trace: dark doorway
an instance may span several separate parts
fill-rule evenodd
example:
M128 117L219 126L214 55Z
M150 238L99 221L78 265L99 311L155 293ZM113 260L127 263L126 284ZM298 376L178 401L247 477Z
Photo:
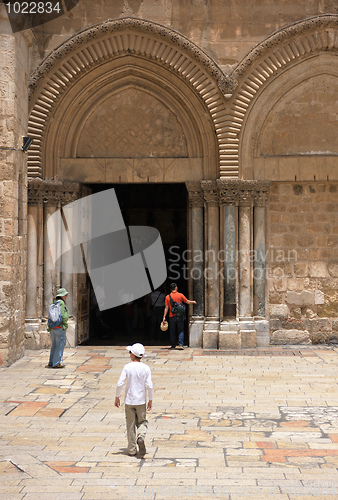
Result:
M166 257L167 269L167 279L164 285L168 294L170 282L175 281L178 285L179 291L187 296L187 279L182 258L187 247L187 193L185 185L181 183L163 184L98 184L90 185L93 194L114 187L126 227L127 226L150 226L156 228L160 233ZM95 294L91 293L90 326L88 345L123 345L131 343L140 342L146 345L170 345L169 332L161 332L158 338L152 338L150 332L151 303L150 296L143 297L129 304L104 311L101 314L95 306Z

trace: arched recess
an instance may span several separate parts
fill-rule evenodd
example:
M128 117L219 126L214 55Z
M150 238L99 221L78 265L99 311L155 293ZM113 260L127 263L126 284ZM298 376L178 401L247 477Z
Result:
M319 58L312 58L291 67L265 87L263 92L258 94L252 107L249 111L244 124L240 151L243 177L247 179L288 181L336 180L338 174L336 165L338 152L337 137L337 127L338 105L336 97L338 92L338 68L335 62L335 55L324 54Z
M140 60L140 58L127 55L100 66L96 71L85 75L63 95L45 129L44 140L48 146L42 150L42 160L45 178L69 179L74 173L77 181L94 182L176 181L181 182L198 178L218 178L217 144L215 137L212 121L204 106L195 94L186 90L186 84L177 78L169 77L166 68L158 68L154 62ZM118 155L119 147L112 147L112 153L105 155L102 148L97 147L95 152L84 153L79 146L79 142L85 131L102 143L104 139L96 130L89 131L91 117L107 104L119 108L121 96L129 90L135 95L140 94L136 107L140 109L147 99L160 107L159 112L175 118L187 145L185 151L167 154L153 152L150 143L144 154L127 154L131 148L126 147L121 156ZM123 116L119 115L118 120L109 126L107 120L101 119L102 133L106 135L110 133L112 143L117 129L121 127L133 128L131 123L122 123ZM171 162L169 158L186 158L185 162ZM148 125L146 119L139 124L139 129ZM131 137L130 141L135 141L138 137ZM101 158L99 162L96 157ZM146 175L141 170L146 171Z
M250 159L247 142L250 135L250 141L255 134L256 123L253 119L252 111L258 102L260 108L256 107L257 117L261 114L265 116L268 110L263 108L260 97L269 92L272 99L272 89L278 93L283 91L283 86L295 75L305 70L307 62L318 56L331 55L331 62L335 61L338 48L338 15L324 15L295 23L278 31L266 39L254 48L233 71L231 77L239 82L229 104L229 121L226 131L228 142L225 158L228 166L239 171L239 177L243 179L253 179L252 169L248 163ZM265 105L270 107L273 103L266 100ZM255 151L251 149L251 156ZM251 126L251 135L248 130ZM294 70L298 65L298 71Z
M229 177L237 177L237 170L228 169L223 160L227 142L224 133L226 122L226 97L234 88L233 80L225 77L221 70L209 56L182 35L166 27L150 22L132 18L126 18L102 23L78 33L51 53L33 74L30 83L30 108L29 135L35 139L29 154L28 169L30 177L45 177L45 173L54 177L58 171L58 158L62 149L61 142L69 130L68 124L76 125L75 115L79 118L77 111L81 105L86 109L86 99L94 93L102 99L115 91L120 86L133 84L136 88L142 88L164 102L174 112L178 112L178 118L191 140L190 149L201 147L204 164L204 176L219 177L220 170Z

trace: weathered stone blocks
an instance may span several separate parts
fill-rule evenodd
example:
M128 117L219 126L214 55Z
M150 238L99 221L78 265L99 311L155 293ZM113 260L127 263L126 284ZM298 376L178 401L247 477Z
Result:
M240 330L241 340L241 344L242 348L253 348L257 347L257 335L256 330Z
M271 304L270 307L270 318L274 318L287 319L289 315L289 309L287 305L283 304Z
M310 333L306 330L297 330L291 329L289 330L277 330L272 332L271 339L271 345L286 345L311 344Z
M239 331L220 331L219 334L219 349L240 349L241 347L241 335Z
M203 332L203 348L206 349L217 349L218 347L218 331L211 330L207 330Z
M309 291L303 290L302 292L288 291L287 290L286 297L286 301L288 304L292 304L296 306L303 307L311 305L314 303L314 295L313 293Z

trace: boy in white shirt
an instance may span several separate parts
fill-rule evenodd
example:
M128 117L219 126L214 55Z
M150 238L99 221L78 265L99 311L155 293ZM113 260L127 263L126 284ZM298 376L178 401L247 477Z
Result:
M125 396L125 407L126 423L128 443L128 452L131 457L137 455L137 443L140 455L144 456L146 452L146 448L144 442L148 424L146 417L146 409L151 410L152 406L153 388L150 367L140 362L146 350L142 344L138 343L126 347L130 354L131 362L125 365L123 369L117 384L115 403L115 407L120 407L120 397L123 385L127 380ZM148 396L149 400L146 408L146 390L148 390ZM138 432L136 437L136 427Z

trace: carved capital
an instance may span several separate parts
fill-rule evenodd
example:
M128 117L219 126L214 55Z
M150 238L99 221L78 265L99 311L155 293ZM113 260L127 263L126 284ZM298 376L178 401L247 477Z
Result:
M28 205L37 205L41 204L49 206L57 207L59 204L64 205L71 203L80 197L80 184L78 183L46 180L37 178L28 180Z
M219 179L215 182L217 182L217 186L219 193L220 203L227 205L237 205L239 200L238 193L238 188L239 180L230 180L228 181L223 179Z
M232 205L238 205L247 206L249 205L262 206L266 205L268 193L271 185L271 181L245 180L230 180L218 179L217 184L221 204Z
M201 182L201 186L203 190L205 200L209 206L218 206L219 204L219 195L217 187L216 180L202 180Z
M189 181L185 182L189 197L189 206L192 207L203 207L204 205L204 195L203 190L199 181Z
M257 206L262 207L266 206L268 197L268 195L272 182L270 181L257 181L257 188L254 200L254 205Z

